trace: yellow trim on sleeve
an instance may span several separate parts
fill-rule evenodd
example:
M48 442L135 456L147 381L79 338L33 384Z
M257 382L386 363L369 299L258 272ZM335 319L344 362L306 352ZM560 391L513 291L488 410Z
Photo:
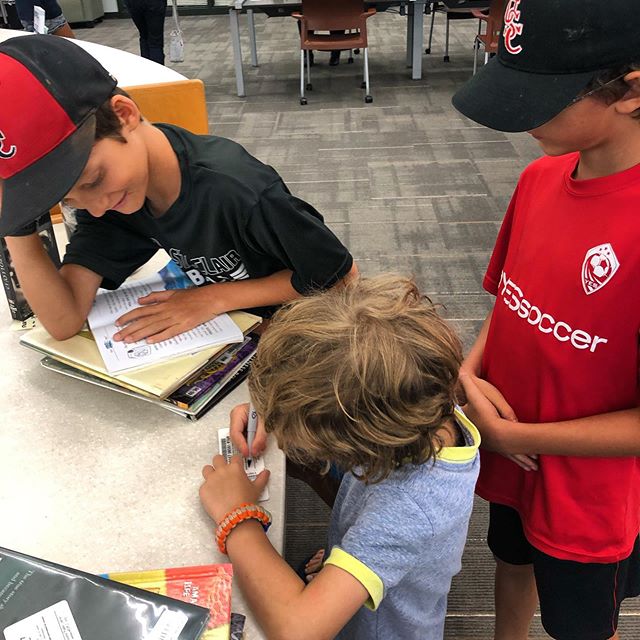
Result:
M381 602L384 595L384 586L382 581L376 573L359 560L339 547L334 546L325 564L331 564L342 569L353 576L362 584L369 594L369 599L365 602L365 606L372 610L376 610Z
M480 433L477 428L462 411L460 408L456 407L454 411L455 418L464 429L468 432L472 439L472 444L459 447L443 447L439 453L438 458L443 461L455 463L467 463L474 459L477 454L481 439Z

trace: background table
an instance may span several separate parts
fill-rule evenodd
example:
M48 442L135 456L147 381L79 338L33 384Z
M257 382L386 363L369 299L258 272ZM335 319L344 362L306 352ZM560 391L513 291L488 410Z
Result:
M169 68L134 54L98 44L76 39L72 41L80 46L97 59L118 81L118 85L122 87L175 81L187 79L183 75ZM28 35L27 32L16 30L0 29L0 42L13 37ZM69 69L69 76L73 77L73 69Z
M3 476L0 485L0 545L94 573L174 567L228 561L216 550L212 523L199 504L198 490L202 481L200 470L217 452L217 428L227 426L230 408L248 400L246 382L195 423L148 403L44 370L39 363L41 355L18 344L20 333L13 330L8 306L0 292L0 390L0 467ZM151 61L108 47L77 41L127 84L164 81L183 76ZM264 459L271 472L269 501L262 504L274 515L269 537L277 550L282 553L284 530L284 456L271 440ZM248 613L237 586L233 594L232 610ZM263 637L248 615L245 637L250 640ZM66 238L62 225L55 225L62 254ZM145 269L152 272L167 260L159 255ZM0 40L21 34L15 31L0 30Z
M253 11L265 11L271 14L276 13L284 16L301 7L301 2L294 0L222 0L218 0L217 5L229 4L230 34L234 58L235 73L238 97L246 96L240 38L240 13L246 13L248 24L252 66L258 66L257 48L253 16ZM407 26L407 64L412 70L412 79L422 79L422 58L424 43L423 29L425 4L431 0L365 0L365 5L383 4L389 6L406 6L408 19Z

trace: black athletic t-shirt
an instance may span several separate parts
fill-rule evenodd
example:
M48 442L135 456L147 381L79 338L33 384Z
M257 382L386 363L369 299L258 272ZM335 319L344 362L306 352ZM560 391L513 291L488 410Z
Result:
M79 264L102 276L104 288L115 289L162 246L196 285L268 276L284 269L293 270L291 284L300 294L330 287L349 273L353 263L350 253L325 225L322 216L309 204L292 195L276 171L253 157L239 144L221 137L195 135L177 126L158 124L178 156L182 182L179 197L164 215L155 218L146 205L136 213L126 214L110 211L100 218L94 218L86 211L77 211L77 227L67 247L64 264Z

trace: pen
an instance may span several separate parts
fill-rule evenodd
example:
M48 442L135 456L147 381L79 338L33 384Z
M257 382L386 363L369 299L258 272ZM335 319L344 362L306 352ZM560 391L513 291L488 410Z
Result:
M249 411L247 429L247 435L248 451L249 455L247 459L247 466L250 466L252 461L252 447L257 427L257 413L254 408L251 402L249 406Z

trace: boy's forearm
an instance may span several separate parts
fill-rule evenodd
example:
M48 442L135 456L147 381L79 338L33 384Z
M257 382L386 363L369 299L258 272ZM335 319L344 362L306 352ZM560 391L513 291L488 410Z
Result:
M258 522L249 521L241 524L232 531L227 540L227 550L234 567L234 575L256 620L270 640L329 640L334 637L363 605L369 597L369 593L359 580L343 569L326 564L308 585L301 580L271 545Z
M303 582L275 550L264 533L260 524L256 521L248 521L238 526L229 536L227 542L227 550L234 567L234 576L256 620L269 639L281 639L287 637L304 637L295 635L295 620L297 612L293 602L302 592L305 586Z
M76 333L80 329L86 318L79 309L71 287L52 262L37 234L5 238L21 287L28 302L44 327L57 339L65 339Z
M498 416L474 416L483 437L483 446L503 454L538 454L595 457L611 457L640 456L640 409L630 409L623 411L614 412L572 420L535 424L506 420ZM482 359L492 315L492 310L484 322L477 339L463 363L463 367L472 375L480 376Z
M501 447L503 453L513 453L608 457L640 456L640 409L636 408L567 421L533 424L505 422L501 427L503 443Z
M486 342L488 331L490 325L493 309L488 314L474 343L468 354L465 358L462 366L470 373L476 376L480 376L481 370L482 359Z
M291 278L292 272L287 269L265 277L212 284L200 287L199 291L202 295L206 295L209 303L212 316L239 309L278 305L301 296L291 285Z
M218 283L200 287L200 291L207 295L212 315L216 315L238 309L279 305L301 297L301 294L291 285L292 270L283 270L265 277ZM338 284L349 281L357 276L358 272L355 262L350 271Z

